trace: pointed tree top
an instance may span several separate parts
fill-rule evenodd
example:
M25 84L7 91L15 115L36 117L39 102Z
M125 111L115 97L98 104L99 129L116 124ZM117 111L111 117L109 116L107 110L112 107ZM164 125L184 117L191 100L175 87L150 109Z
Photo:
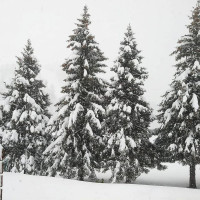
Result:
M82 13L83 18L87 18L87 20L90 16L90 14L88 12L88 7L85 5L83 9L83 15Z
M195 7L193 8L192 13L192 15L188 18L192 21L191 22L187 27L188 28L190 33L197 35L199 34L200 26L200 0L198 0Z
M196 10L200 10L200 0L197 0L196 6L194 8L194 12Z
M31 41L29 38L27 41L27 44L25 45L24 52L28 53L29 55L33 54L33 50L34 51L32 47Z
M200 5L200 0L197 0L197 7L199 7Z
M129 23L127 27L127 30L132 32L131 24Z
M31 45L31 40L29 39L28 38L27 43L30 47Z
M17 67L15 72L20 73L18 72L17 71L21 71L19 72L26 75L28 72L29 74L28 70L23 70L26 68L31 70L32 78L34 78L39 74L40 70L40 66L37 61L37 60L34 55L34 50L31 43L30 39L28 39L26 44L21 53L23 55L19 57L17 55L17 61L18 65L22 68Z
M83 11L83 14L80 16L83 17L77 20L82 23L81 24L77 24L78 26L85 27L89 27L87 26L92 23L90 21L89 17L90 19L90 14L88 12L88 8L85 4Z
M85 5L83 11L84 9L84 14L88 14L88 9L87 5Z
M134 34L132 30L130 23L127 28L127 33L126 31L125 36L131 40L135 39L134 38L133 36Z

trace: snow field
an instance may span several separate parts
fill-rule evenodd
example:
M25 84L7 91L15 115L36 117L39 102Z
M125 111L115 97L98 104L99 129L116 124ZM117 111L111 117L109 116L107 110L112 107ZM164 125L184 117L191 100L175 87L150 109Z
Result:
M196 189L180 188L181 187L187 187L188 183L188 167L182 166L176 163L174 164L168 164L168 169L164 171L159 171L155 169L151 170L148 174L141 175L136 181L137 184L119 184L97 183L82 182L74 180L70 180L61 178L44 177L10 173L4 173L4 177L3 200L199 200L200 196L200 190ZM200 166L197 166L197 187L200 188L200 179L198 179L200 175ZM109 172L105 174L98 174L99 178L107 178L111 175ZM151 186L153 185L166 185L164 186ZM165 187L167 186L177 186L175 187ZM140 185L145 184L147 185Z

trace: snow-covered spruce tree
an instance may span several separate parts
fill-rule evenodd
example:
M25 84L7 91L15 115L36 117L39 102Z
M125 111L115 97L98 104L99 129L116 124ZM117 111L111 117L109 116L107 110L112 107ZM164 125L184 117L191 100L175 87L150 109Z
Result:
M121 43L118 60L117 59L113 68L111 69L115 74L111 81L111 88L108 95L111 100L108 106L105 124L106 124L107 147L104 151L106 160L106 170L111 168L112 172L111 182L132 182L143 172L148 172L147 167L153 167L156 160L154 153L154 146L149 142L149 138L151 135L148 129L149 125L152 120L151 115L152 111L149 107L148 103L144 100L143 96L144 92L143 83L147 76L146 69L140 66L142 58L139 51L132 31L130 26L128 26L124 39Z
M200 110L199 106L200 100L200 46L200 6L199 2L192 12L191 23L188 27L189 33L181 38L178 42L178 46L173 53L176 57L177 64L175 66L176 70L170 89L163 97L160 107L158 118L160 124L160 128L156 142L159 147L164 150L164 154L166 159L171 162L180 161L182 164L190 166L190 177L189 188L196 188L195 169L196 164L200 163Z
M90 21L87 6L84 7L84 12L81 19L78 19L77 28L73 30L74 34L69 37L68 46L72 51L72 55L62 66L63 70L66 74L65 85L62 89L64 96L57 104L57 112L50 120L47 131L53 136L54 140L46 150L44 153L46 156L45 162L47 167L47 175L54 176L58 175L63 177L81 180L96 180L95 168L100 168L100 157L103 146L101 132L101 122L103 121L105 112L104 105L104 95L106 91L105 82L97 76L98 73L102 73L105 66L104 62L106 59L103 55L89 30Z
M41 80L36 78L40 71L40 66L33 55L33 48L29 39L25 47L21 58L16 58L18 59L17 63L18 65L15 70L15 75L10 85L6 85L6 92L2 94L3 99L0 106L2 137L2 143L4 150L4 157L3 164L5 171L20 172L28 174L36 174L40 173L42 160L42 153L45 149L47 144L47 139L44 134L44 131L49 118L48 108L49 104L49 96L44 91L45 86Z

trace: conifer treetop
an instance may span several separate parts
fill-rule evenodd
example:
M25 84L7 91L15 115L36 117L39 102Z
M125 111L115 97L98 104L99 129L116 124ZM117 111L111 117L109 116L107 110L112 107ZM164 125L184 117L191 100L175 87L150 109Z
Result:
M137 48L137 45L134 37L134 33L133 32L130 23L127 28L127 30L124 35L125 35L124 40L119 44L121 44L120 51L119 53L125 51L125 52L129 52L134 55L131 56L135 56L141 52L141 50L140 52ZM131 49L126 48L122 48L125 46L129 46L130 48ZM141 61L142 57L137 57L140 59L137 61Z
M89 27L87 26L91 24L90 18L90 14L88 12L88 8L85 4L83 11L82 18L77 20L80 22L81 22L81 24L77 24L77 26L79 26L83 28L87 28Z
M25 76L29 76L26 78L34 78L39 74L40 70L40 66L37 61L37 60L34 56L34 49L32 47L30 39L28 39L23 52L21 53L22 55L22 57L17 57L17 61L18 67L16 67L15 72L15 74L19 74Z
M199 34L200 24L200 1L198 0L198 1L195 8L193 9L191 17L188 18L192 21L190 25L187 26L189 30L189 32L195 35Z
M196 7L193 9L191 17L189 17L191 21L191 23L187 26L188 30L188 34L182 36L180 40L178 40L178 45L175 50L171 55L175 55L175 59L179 62L174 66L176 66L179 72L181 72L185 70L185 69L189 67L193 67L195 61L200 61L200 15L200 7L199 3L200 1L198 1Z
M102 69L107 66L103 63L106 59L103 54L103 52L99 49L98 44L95 40L93 35L91 35L88 26L90 23L88 11L86 5L84 8L84 12L81 19L77 19L80 23L76 24L77 28L73 30L73 34L69 36L68 45L67 47L71 49L72 52L70 56L62 66L64 72L66 72L67 76L65 80L68 85L62 89L62 93L67 93L71 91L75 91L77 88L80 92L80 85L85 87L86 85L90 87L87 82L94 81L91 84L101 87L102 80L95 75L98 73L104 73L106 72ZM87 90L92 90L88 88ZM82 83L85 82L85 84Z
M116 61L115 60L115 64L111 69L112 72L113 70L116 74L111 80L115 82L115 88L117 83L118 85L119 83L119 87L123 86L129 90L135 90L132 92L134 93L127 93L128 96L135 95L134 91L138 91L139 96L143 95L144 91L144 90L141 86L143 85L143 81L148 78L148 74L145 68L141 66L142 58L140 54L141 51L137 49L137 44L134 37L134 34L130 25L128 25L126 33L125 31L125 36L122 42L120 42L120 48L119 55Z

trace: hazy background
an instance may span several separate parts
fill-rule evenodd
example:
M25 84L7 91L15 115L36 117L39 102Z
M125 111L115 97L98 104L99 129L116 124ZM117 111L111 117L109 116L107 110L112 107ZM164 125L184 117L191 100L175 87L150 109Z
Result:
M55 103L59 97L61 88L65 74L61 69L61 65L70 54L70 51L66 49L68 37L76 26L75 24L83 11L83 6L87 4L91 18L92 25L90 27L91 32L95 37L105 55L109 59L106 63L111 67L118 54L120 40L122 41L128 24L131 24L138 44L138 48L142 50L143 64L149 73L149 77L145 84L146 92L145 97L156 111L162 96L168 88L173 76L174 70L173 66L175 63L174 57L169 56L175 48L178 39L183 35L187 33L186 25L190 24L188 16L191 16L191 9L196 5L196 0L70 0L0 0L0 93L4 87L4 81L8 81L13 76L13 72L16 65L16 56L19 56L28 38L31 39L33 47L35 50L35 55L42 67L41 76L45 81L50 92L52 102ZM107 76L109 79L109 72Z

